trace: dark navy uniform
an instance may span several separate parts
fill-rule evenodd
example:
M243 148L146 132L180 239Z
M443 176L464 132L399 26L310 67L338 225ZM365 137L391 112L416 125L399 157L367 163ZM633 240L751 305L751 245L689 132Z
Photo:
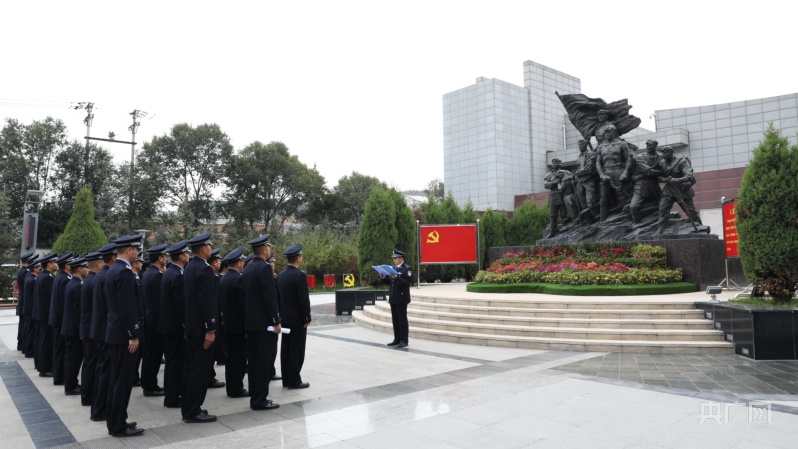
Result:
M35 258L33 253L27 253L20 257L21 266L17 273L15 280L18 294L17 299L16 315L20 316L18 325L17 342L17 351L23 351L24 341L26 330L26 323L23 312L24 308L24 281L28 270L27 266L29 261Z
M33 317L33 313L35 300L34 294L35 282L37 275L33 273L39 265L36 260L29 265L29 270L24 279L23 286L24 294L27 299L22 306L26 324L23 345L23 351L26 358L30 358L34 357L35 352L37 324ZM38 369L38 364L35 364L36 369Z
M283 326L291 330L291 333L282 335L281 349L280 354L283 386L291 388L304 387L308 385L302 381L301 372L304 363L307 333L306 325L311 322L309 293L306 274L293 265L287 265L277 278L277 289L279 293L281 307L280 311ZM302 246L297 244L290 247L283 252L288 257L298 257L301 253Z
M127 420L127 410L134 382L136 366L139 355L138 346L132 353L129 347L141 337L141 324L139 317L140 286L129 262L120 257L108 271L104 282L105 296L108 311L105 339L109 349L112 369L108 395L108 410L106 424L110 434L116 435L125 433L129 427ZM118 250L127 251L129 246L140 247L141 235L125 236L115 241Z
M165 272L161 281L161 298L159 315L158 332L163 336L165 364L164 369L164 407L179 407L182 391L186 344L184 339L185 331L184 322L185 318L184 269L177 263L172 263ZM172 256L187 251L185 240L171 247L166 251Z
M245 299L243 283L243 274L230 266L220 282L220 294L219 298L224 319L223 328L227 357L225 375L227 394L232 397L243 397L248 392L244 389L243 382L246 364L245 313ZM237 247L222 260L230 265L235 264L239 260L243 260L243 247Z
M33 317L37 324L38 330L35 355L35 362L41 377L51 377L53 370L53 342L52 329L48 324L50 309L50 302L52 293L54 278L53 274L45 269L49 263L52 263L57 255L53 254L46 260L42 260L42 272L37 276L34 288L34 304Z
M392 346L397 345L401 347L406 346L409 342L409 328L407 316L407 306L411 302L410 295L410 286L412 282L412 274L409 266L405 262L393 268L400 274L394 279L388 276L382 278L382 283L390 285L389 296L389 301L391 309L393 330L394 330L394 340L388 344ZM395 250L392 256L404 258L405 253Z
M269 384L277 352L278 335L266 329L270 326L276 326L281 324L277 296L272 267L261 257L253 257L250 263L244 268L243 281L246 305L245 328L247 335L247 347L249 364L248 369L248 375L250 391L250 406L254 409L270 408L273 403L267 399L269 388ZM267 239L271 235L267 234L250 242L253 249L267 244Z
M83 342L83 349L84 357L80 383L81 385L81 404L89 407L92 403L93 391L95 381L98 356L98 342L90 337L93 305L93 287L97 273L91 270L83 280L83 284L81 290L81 310L79 330L79 335ZM90 262L101 258L101 254L97 252L86 254L85 259Z
M83 358L83 344L79 337L80 329L82 279L74 275L65 287L64 298L64 311L61 329L61 333L65 341L64 386L66 395L75 395L80 394L80 387L78 383L78 378ZM70 264L73 270L80 269L81 266L87 266L84 259L76 259Z
M142 290L145 312L145 332L141 377L141 382L145 395L163 394L163 390L158 386L157 379L163 354L163 337L157 332L159 320L161 297L161 283L163 274L158 266L150 265L141 277ZM158 256L163 254L168 245L160 245L149 249L151 263L154 255L156 262Z
M90 329L90 336L97 344L97 359L92 397L91 416L92 421L101 421L106 419L109 387L111 371L110 353L106 342L107 318L108 314L105 287L105 281L111 266L106 264L96 275L92 289L92 321ZM117 254L116 245L112 243L99 249L105 258L109 254Z
M53 337L53 379L54 385L64 385L65 349L65 340L61 333L64 309L64 293L67 284L72 277L71 273L65 271L65 266L70 263L73 258L74 254L70 252L57 260L60 272L55 278L51 295L48 323L52 329Z
M215 357L216 346L204 347L206 333L215 333L218 329L218 305L217 290L214 271L205 259L198 257L196 253L185 268L184 277L185 307L185 330L188 338L184 371L185 380L181 402L182 417L188 420L199 419L203 415L202 408L207 392ZM211 232L207 232L187 241L195 252L197 247L210 244ZM213 416L205 413L206 417Z

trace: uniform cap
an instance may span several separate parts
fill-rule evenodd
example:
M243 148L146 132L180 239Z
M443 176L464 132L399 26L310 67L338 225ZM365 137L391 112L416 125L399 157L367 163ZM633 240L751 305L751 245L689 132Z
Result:
M134 235L129 235L118 239L114 241L117 248L130 247L142 247L142 240L143 236L140 234L136 234Z
M198 235L188 240L187 243L192 248L197 246L208 245L212 245L211 238L213 234L210 232L205 232Z
M112 254L116 254L117 252L117 245L114 243L108 243L110 244L104 246L97 250L97 252L101 253L101 255Z
M79 257L71 260L70 264L72 268L84 267L88 267L88 261L83 257Z
M187 240L183 240L166 249L166 253L171 254L169 255L182 253L188 251Z
M88 262L101 259L103 254L98 251L97 251L89 253L82 257Z
M245 259L244 254L243 256L244 248L240 246L231 251L222 259L222 263L232 264L237 262L237 261Z
M37 256L32 253L34 252L31 252L20 256L19 260L23 262L27 262L35 258Z
M392 258L400 257L403 258L406 256L406 253L395 249L393 251Z
M217 248L217 249L212 250L209 260L216 259L222 259L221 254L220 256L221 248Z
M293 257L297 256L302 255L302 251L303 245L299 243L290 246L283 251L283 254L287 257Z
M268 240L270 238L271 234L265 234L255 239L248 242L248 244L250 244L253 249L257 247L268 245L271 246Z
M169 245L167 244L163 244L155 246L154 246L147 249L148 254L151 255L158 255L166 253L166 251Z
M71 264L72 259L74 259L74 253L70 251L66 254L56 260L56 264L60 266L66 264Z

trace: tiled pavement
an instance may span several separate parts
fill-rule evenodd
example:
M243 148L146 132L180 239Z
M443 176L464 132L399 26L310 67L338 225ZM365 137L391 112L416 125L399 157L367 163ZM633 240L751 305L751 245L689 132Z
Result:
M16 351L0 347L0 408L4 425L0 426L0 448L54 447L87 448L254 448L258 447L393 448L421 447L437 449L458 448L705 448L794 448L798 411L798 365L792 362L756 362L735 356L633 355L527 350L473 346L415 340L407 350L391 350L383 345L391 337L347 323L348 319L324 314L328 306L315 306L317 325L310 329L304 377L312 386L305 390L286 390L273 382L270 397L283 406L275 411L250 411L246 399L228 399L222 390L210 390L204 407L220 417L216 424L181 424L178 411L161 407L159 398L144 398L136 388L129 409L130 419L147 429L144 436L128 439L108 438L104 424L91 422L76 397L68 397L48 379L35 377L31 362ZM11 310L0 310L0 340L6 347L15 348L16 320ZM767 415L748 412L772 407ZM218 377L223 377L224 367L217 367Z

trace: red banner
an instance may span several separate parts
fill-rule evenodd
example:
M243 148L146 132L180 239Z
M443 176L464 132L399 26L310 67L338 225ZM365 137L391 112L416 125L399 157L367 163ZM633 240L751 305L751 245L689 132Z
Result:
M421 264L448 264L477 263L477 224L467 224L465 225L420 225L420 232Z
M722 207L722 215L724 230L725 252L726 257L739 257L738 244L738 236L736 226L736 213L735 209L736 203L736 199L724 203Z

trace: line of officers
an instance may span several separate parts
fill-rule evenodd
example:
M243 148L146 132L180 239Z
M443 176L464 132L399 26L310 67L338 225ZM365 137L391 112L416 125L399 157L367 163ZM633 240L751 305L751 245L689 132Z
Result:
M212 250L211 232L174 244L150 247L144 260L142 235L127 236L82 257L26 254L21 257L22 267L18 273L20 322L17 349L33 360L40 377L52 377L55 385L64 385L66 395L80 395L82 405L91 407L91 421L106 421L109 434L120 437L141 435L145 430L126 419L132 388L140 382L144 396L163 396L166 408L180 408L184 423L206 423L217 419L202 408L208 388L226 387L228 397L249 399L253 410L271 410L280 407L268 398L270 380L281 380L284 387L294 389L310 387L301 377L308 326L311 322L309 293L305 274L298 268L302 262L302 244L293 244L284 251L288 266L275 278L268 233L249 242L253 254L245 258L243 247L238 247L222 258L219 250ZM279 336L282 332L281 376L276 375L275 365ZM216 360L226 365L224 382L218 381L213 367ZM156 382L163 358L164 362L164 388ZM248 375L249 390L244 388L244 373Z

